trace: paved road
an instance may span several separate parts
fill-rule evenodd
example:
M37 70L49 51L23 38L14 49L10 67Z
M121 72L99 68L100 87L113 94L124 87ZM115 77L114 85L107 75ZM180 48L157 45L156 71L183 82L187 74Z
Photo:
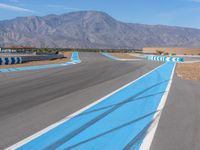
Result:
M81 53L80 57L83 63L74 65L63 68L58 68L30 71L7 73L1 73L0 76L0 139L0 150L15 143L27 137L51 124L56 122L70 114L91 103L102 97L125 84L137 78L161 64L158 62L153 62L141 61L127 62L113 61L97 53Z
M200 150L200 81L194 81L182 80L174 76L174 81L171 88L165 107L162 113L158 127L152 144L151 146L151 150Z

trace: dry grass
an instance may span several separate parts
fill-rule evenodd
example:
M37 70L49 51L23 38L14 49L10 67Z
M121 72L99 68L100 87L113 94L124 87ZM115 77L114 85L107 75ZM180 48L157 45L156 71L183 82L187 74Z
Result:
M66 58L57 59L51 60L35 61L24 63L20 64L6 65L0 65L0 68L16 68L20 67L33 66L41 65L54 64L59 64L64 63L68 61L70 61L71 56L71 52L65 52L64 55Z
M133 56L128 53L111 53L112 56L124 59L136 59L138 57Z
M180 63L182 64L178 64L176 70L177 76L183 79L192 80L200 80L200 63Z

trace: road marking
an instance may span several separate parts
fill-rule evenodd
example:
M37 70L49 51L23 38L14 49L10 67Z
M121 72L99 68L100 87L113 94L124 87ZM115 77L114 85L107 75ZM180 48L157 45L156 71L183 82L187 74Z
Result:
M155 135L156 130L158 126L159 121L164 107L169 93L173 79L174 71L175 73L176 64L175 64L171 75L170 80L167 86L166 91L162 97L162 98L157 110L157 114L156 112L153 118L155 118L152 120L155 120L153 124L152 124L147 132L147 133L144 139L142 144L141 145L140 150L149 150L152 143L153 139Z
M101 52L101 54L111 59L116 60L120 60L120 59L111 55L110 54Z
M135 86L140 86L136 84L140 84L143 83L143 80L148 81L150 77L151 78L154 79L161 78L161 83L158 83L158 85L152 85L150 84L148 85L144 83L146 85L151 87L147 89L144 89L144 92L148 91L147 92L140 95L144 94L143 96L147 96L145 94L151 94L149 93L148 92L153 92L148 90L154 90L159 85L158 89L163 90L165 89L165 85L167 81L163 80L164 78L168 79L168 77L161 77L167 73L161 73L163 72L166 66L170 71L170 67L174 64L167 64L167 63L158 67L147 73L135 80L127 84L111 93L104 97L91 104L72 114L60 121L50 126L23 140L8 148L7 149L9 150L18 149L23 149L23 145L24 146L26 147L28 143L35 140L40 137L42 138L45 136L54 129L54 131L58 129L60 126L65 124L66 123L70 123L69 121L73 122L73 119L77 119L75 118L81 116L81 113L94 107L98 107L99 105L103 105L102 102L106 103L110 103L110 102L113 97L111 96L118 96L117 100L122 100L124 99L122 98L123 96L127 97L127 89L130 93L129 89L134 93L135 91L137 96L137 88L135 88ZM115 111L113 112L109 112L112 114L107 114L105 115L110 115L112 117L116 117L116 110L122 106L123 106L130 102L126 100L125 103L122 101L124 104L119 103L115 106L112 107L117 108L111 111ZM76 124L75 124L71 127L75 129L74 125L78 127L77 120L76 121ZM129 117L127 118L125 116L121 116L121 117L126 119L130 119ZM150 96L146 98L145 99L145 100L149 100ZM99 118L102 114L98 115L97 118ZM53 135L52 139L53 138L56 138L54 137L58 135ZM158 98L160 97L160 94L157 94ZM120 94L123 94L121 95L121 99L119 98ZM103 114L105 113L110 113L108 112L104 112ZM78 122L80 123L81 121L80 119ZM141 126L141 123L137 124ZM170 75L171 73L172 72L168 72ZM103 116L102 120L105 119ZM77 133L73 133L72 135L76 134ZM96 115L95 113L91 115ZM49 144L50 140L49 142L45 144ZM156 104L153 104L154 108L155 107L154 105ZM108 100L110 97L110 101ZM143 106L145 103L141 105ZM117 115L121 115L123 114L119 114ZM127 116L129 115L131 114L127 114ZM85 119L84 117L82 121ZM81 128L78 130L82 130ZM60 141L61 143L64 141ZM44 142L42 145L44 146ZM125 92L124 94L121 93ZM128 106L125 107L129 107L129 104ZM164 85L161 84L165 83L164 84ZM160 100L157 101L160 102ZM118 107L119 104L120 107ZM131 109L133 109L132 106ZM102 124L101 127L103 127ZM81 126L85 128L86 127ZM51 138L49 139L48 137L49 141ZM131 89L130 88L134 87ZM94 130L97 131L99 130ZM38 144L37 147L39 146ZM65 146L67 145L62 145Z
M101 54L111 59L121 61L138 61L142 59L122 59L111 55L107 53L103 53L103 51Z

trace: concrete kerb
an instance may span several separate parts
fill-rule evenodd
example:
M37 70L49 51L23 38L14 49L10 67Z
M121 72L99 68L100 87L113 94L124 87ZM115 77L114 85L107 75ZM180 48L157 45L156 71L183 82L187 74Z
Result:
M150 60L157 61L172 62L184 62L184 58L182 57L175 57L161 56L149 55L145 57L147 58L145 59Z

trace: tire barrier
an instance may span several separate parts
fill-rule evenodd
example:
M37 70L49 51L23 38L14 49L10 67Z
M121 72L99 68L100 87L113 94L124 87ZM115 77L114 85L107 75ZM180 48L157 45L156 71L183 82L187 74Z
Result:
M58 67L62 67L70 65L72 65L76 64L81 63L81 60L80 60L78 52L73 52L71 57L71 61L60 64L49 64L45 65L31 66L22 67L14 68L10 68L0 69L0 73L3 72L7 72L22 71L41 69L50 68ZM22 63L23 59L21 59L21 60ZM20 59L16 59L19 61Z
M159 56L147 56L146 59L149 60L160 61L173 62L184 62L184 58L182 57L173 57Z
M21 64L22 62L22 58L20 57L0 57L0 65L4 65L17 64Z
M18 64L26 62L35 61L46 60L50 60L55 59L64 58L64 55L60 54L58 55L46 55L36 56L38 55L34 56L15 56L11 57L11 56L4 57L0 57L0 65L7 65L14 64Z

